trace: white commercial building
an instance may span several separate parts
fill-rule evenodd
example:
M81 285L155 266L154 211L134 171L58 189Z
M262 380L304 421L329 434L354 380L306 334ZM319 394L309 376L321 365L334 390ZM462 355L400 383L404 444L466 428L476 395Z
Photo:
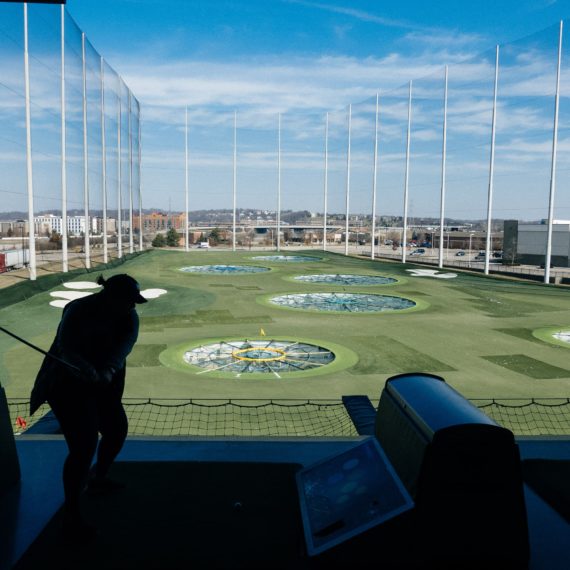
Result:
M37 234L41 235L46 231L50 233L53 231L55 231L61 234L62 220L61 216L57 216L52 214L41 216L35 216L34 221L35 230Z
M548 226L546 223L540 224L522 224L515 221L505 221L505 238L504 259L509 260L516 251L516 261L523 264L540 265L545 262ZM570 220L556 220L553 222L551 264L556 267L570 267Z
M60 234L63 234L63 225L62 216L59 216L50 214L43 216L37 216L34 218L35 224L37 229L43 228L47 228ZM84 235L86 226L85 221L85 216L67 216L67 231L68 235Z

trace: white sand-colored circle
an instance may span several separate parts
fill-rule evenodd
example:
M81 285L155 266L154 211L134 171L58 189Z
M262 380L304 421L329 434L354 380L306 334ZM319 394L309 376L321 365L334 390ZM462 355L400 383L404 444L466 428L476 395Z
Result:
M54 307L59 308L64 308L67 304L71 302L70 300L54 300L56 301L51 301L49 304Z
M146 289L142 291L141 290L141 295L146 299L152 299L157 298L167 293L167 290L158 288L152 288L150 289Z
M448 279L457 277L457 274L453 273L442 273L436 270L426 269L409 269L405 271L407 271L413 276L418 276L431 277L441 279Z
M570 330L566 331L561 331L552 335L555 339L565 342L570 344Z
M49 302L50 306L60 308L64 308L67 304L73 300L83 298L94 294L90 291L56 291L50 292L50 296L56 298L57 300ZM167 290L158 288L153 288L141 291L141 295L146 299L155 299L167 293Z
M101 286L94 282L80 281L78 282L69 282L62 284L66 287L72 289L96 289L101 287Z
M81 298L92 295L92 292L78 291L55 291L50 293L50 296L57 298L65 299L69 300L73 300Z

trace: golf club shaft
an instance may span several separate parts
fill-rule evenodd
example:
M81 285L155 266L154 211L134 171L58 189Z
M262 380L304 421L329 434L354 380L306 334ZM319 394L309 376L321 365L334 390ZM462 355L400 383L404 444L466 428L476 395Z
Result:
M52 359L73 369L78 372L82 371L76 366L48 352L29 342L15 334L0 326L0 331L5 333L31 348Z

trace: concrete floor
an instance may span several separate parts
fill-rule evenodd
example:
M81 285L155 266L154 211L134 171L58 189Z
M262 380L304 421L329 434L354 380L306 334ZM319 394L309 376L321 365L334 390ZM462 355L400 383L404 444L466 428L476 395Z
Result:
M17 446L22 474L21 484L0 498L0 570L9 569L20 557L62 504L61 468L66 455L66 444L60 436L30 436L17 439ZM310 464L349 449L365 439L360 438L276 438L268 439L246 438L129 438L118 459L122 461L242 461ZM531 550L530 570L566 570L568 566L567 539L570 535L570 525L546 504L530 488L524 487L529 519ZM522 458L570 459L570 437L557 439L541 438L522 438L518 440Z

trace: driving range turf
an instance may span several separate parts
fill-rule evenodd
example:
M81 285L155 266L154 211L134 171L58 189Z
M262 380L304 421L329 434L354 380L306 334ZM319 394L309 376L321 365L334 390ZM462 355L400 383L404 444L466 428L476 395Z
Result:
M218 251L214 250L189 252L154 250L130 260L103 274L128 273L139 281L142 289L161 288L168 292L138 307L141 324L139 340L128 359L126 398L336 399L349 394L366 394L376 403L387 377L403 372L426 372L439 375L468 398L567 398L570 391L570 346L547 342L532 332L541 329L570 329L570 289L457 272L455 278L442 279L428 276L413 276L409 270L420 266L350 257L314 250L299 253L321 258L307 263L288 263L252 258L263 253ZM185 345L192 347L223 339L261 339L264 331L266 339L311 341L336 352L335 362L313 374L241 375L203 373L178 361ZM287 309L270 304L271 296L311 292L361 293L400 296L415 301L415 309L378 313L322 312ZM50 306L50 292L66 290L62 285L0 308L0 325L47 350L55 333L62 309ZM27 398L42 359L41 355L3 334L0 338L0 381L10 398ZM297 281L292 277L317 274L361 274L397 278L396 284L370 286L343 286ZM255 265L272 270L254 274L200 274L180 272L181 267L208 264ZM63 281L95 281L98 272L61 277ZM10 288L0 290L0 296L8 294Z

